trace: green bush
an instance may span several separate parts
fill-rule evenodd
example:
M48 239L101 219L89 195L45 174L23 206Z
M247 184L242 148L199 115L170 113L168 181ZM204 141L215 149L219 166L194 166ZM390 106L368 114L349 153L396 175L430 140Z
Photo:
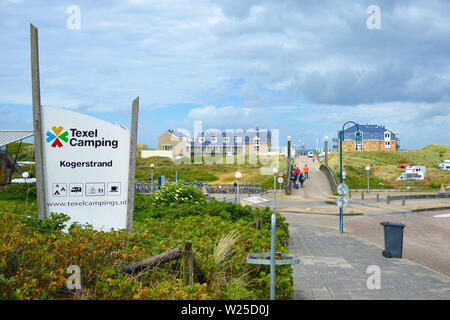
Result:
M4 190L0 191L0 200L27 200L27 195L29 201L35 201L37 196L36 193L36 183L24 183L22 184L9 184Z
M270 218L272 213L269 208L257 209L236 204L204 200L204 196L197 189L181 185L172 185L160 191L161 198L150 195L136 195L134 225L131 235L123 231L99 232L88 226L72 225L66 233L61 231L67 222L67 215L52 213L50 218L44 221L38 219L36 202L26 203L21 195L15 200L0 200L3 210L0 214L0 299L200 299L269 299L270 266L246 264L246 258L249 253L270 252ZM186 240L191 240L196 258L206 275L207 283L184 286L181 262L176 260L151 270L146 270L132 276L122 274L121 267L174 248L182 248ZM277 299L290 299L293 292L292 267L279 265L276 269L276 285ZM238 239L228 260L221 266L216 265L213 255L219 240L234 230ZM67 269L71 264L81 267L82 287L81 293L66 289ZM288 225L283 217L277 213L277 251L286 252L289 236ZM262 230L251 228L251 221L261 217L263 221ZM187 194L193 197L186 200ZM219 282L217 275L220 268Z

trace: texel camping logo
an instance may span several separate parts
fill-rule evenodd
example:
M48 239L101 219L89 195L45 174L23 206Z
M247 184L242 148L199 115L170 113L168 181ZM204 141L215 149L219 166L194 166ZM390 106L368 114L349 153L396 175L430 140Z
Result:
M64 128L62 127L58 127L54 126L51 128L53 132L47 131L47 140L46 138L47 143L51 143L52 148L60 147L59 148L63 147L61 140L67 143L68 141L68 131L63 131L65 132L61 133L62 132Z

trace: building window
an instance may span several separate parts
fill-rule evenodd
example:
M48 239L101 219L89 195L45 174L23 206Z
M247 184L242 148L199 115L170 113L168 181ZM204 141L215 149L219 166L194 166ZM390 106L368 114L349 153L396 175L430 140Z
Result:
M242 137L235 137L235 143L242 143L243 139L242 141Z
M259 152L259 145L254 145L254 150L255 152Z
M224 137L223 140L224 143L230 143L230 137Z
M356 141L356 148L355 146L356 151L360 151L363 150L363 144L361 140L357 140L359 141Z
M173 150L173 146L171 145L162 145L162 150L168 151Z
M205 141L205 137L199 137L198 140L200 143L204 143Z
M211 137L211 142L213 143L217 143L218 140L217 137Z
M254 144L259 145L259 139L260 138L256 137L253 139L254 143Z

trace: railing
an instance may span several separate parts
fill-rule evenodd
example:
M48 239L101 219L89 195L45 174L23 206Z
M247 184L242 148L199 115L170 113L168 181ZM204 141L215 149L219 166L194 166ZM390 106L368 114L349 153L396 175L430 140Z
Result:
M338 183L336 177L332 169L329 167L323 164L322 163L319 169L326 175L326 176L330 184L330 186L333 192L336 193L337 193L337 188L336 190Z
M215 185L209 184L205 184L205 190L207 194L237 194L237 185L231 184ZM239 194L258 194L267 193L269 189L262 185L258 184L239 184Z
M156 184L153 184L145 182L137 182L135 185L135 191L141 193L150 193L161 188L161 186ZM185 185L189 185L194 187L201 191L203 190L203 188L204 182L178 182ZM165 180L164 184L172 184L176 182L174 181L169 181Z

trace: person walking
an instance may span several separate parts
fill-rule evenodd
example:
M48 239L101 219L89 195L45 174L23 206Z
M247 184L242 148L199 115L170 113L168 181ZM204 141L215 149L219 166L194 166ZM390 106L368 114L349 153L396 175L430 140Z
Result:
M305 180L309 178L309 173L308 175L309 169L309 168L306 163L304 167L303 166L303 171L305 175L305 177L304 175Z
M300 187L303 188L303 186L304 178L302 173L300 173L299 178Z
M292 173L291 175L291 179L293 182L294 188L297 189L298 189L298 186L296 177L295 173Z
M297 166L294 173L295 173L296 180L298 180L300 172L300 170L298 166Z

